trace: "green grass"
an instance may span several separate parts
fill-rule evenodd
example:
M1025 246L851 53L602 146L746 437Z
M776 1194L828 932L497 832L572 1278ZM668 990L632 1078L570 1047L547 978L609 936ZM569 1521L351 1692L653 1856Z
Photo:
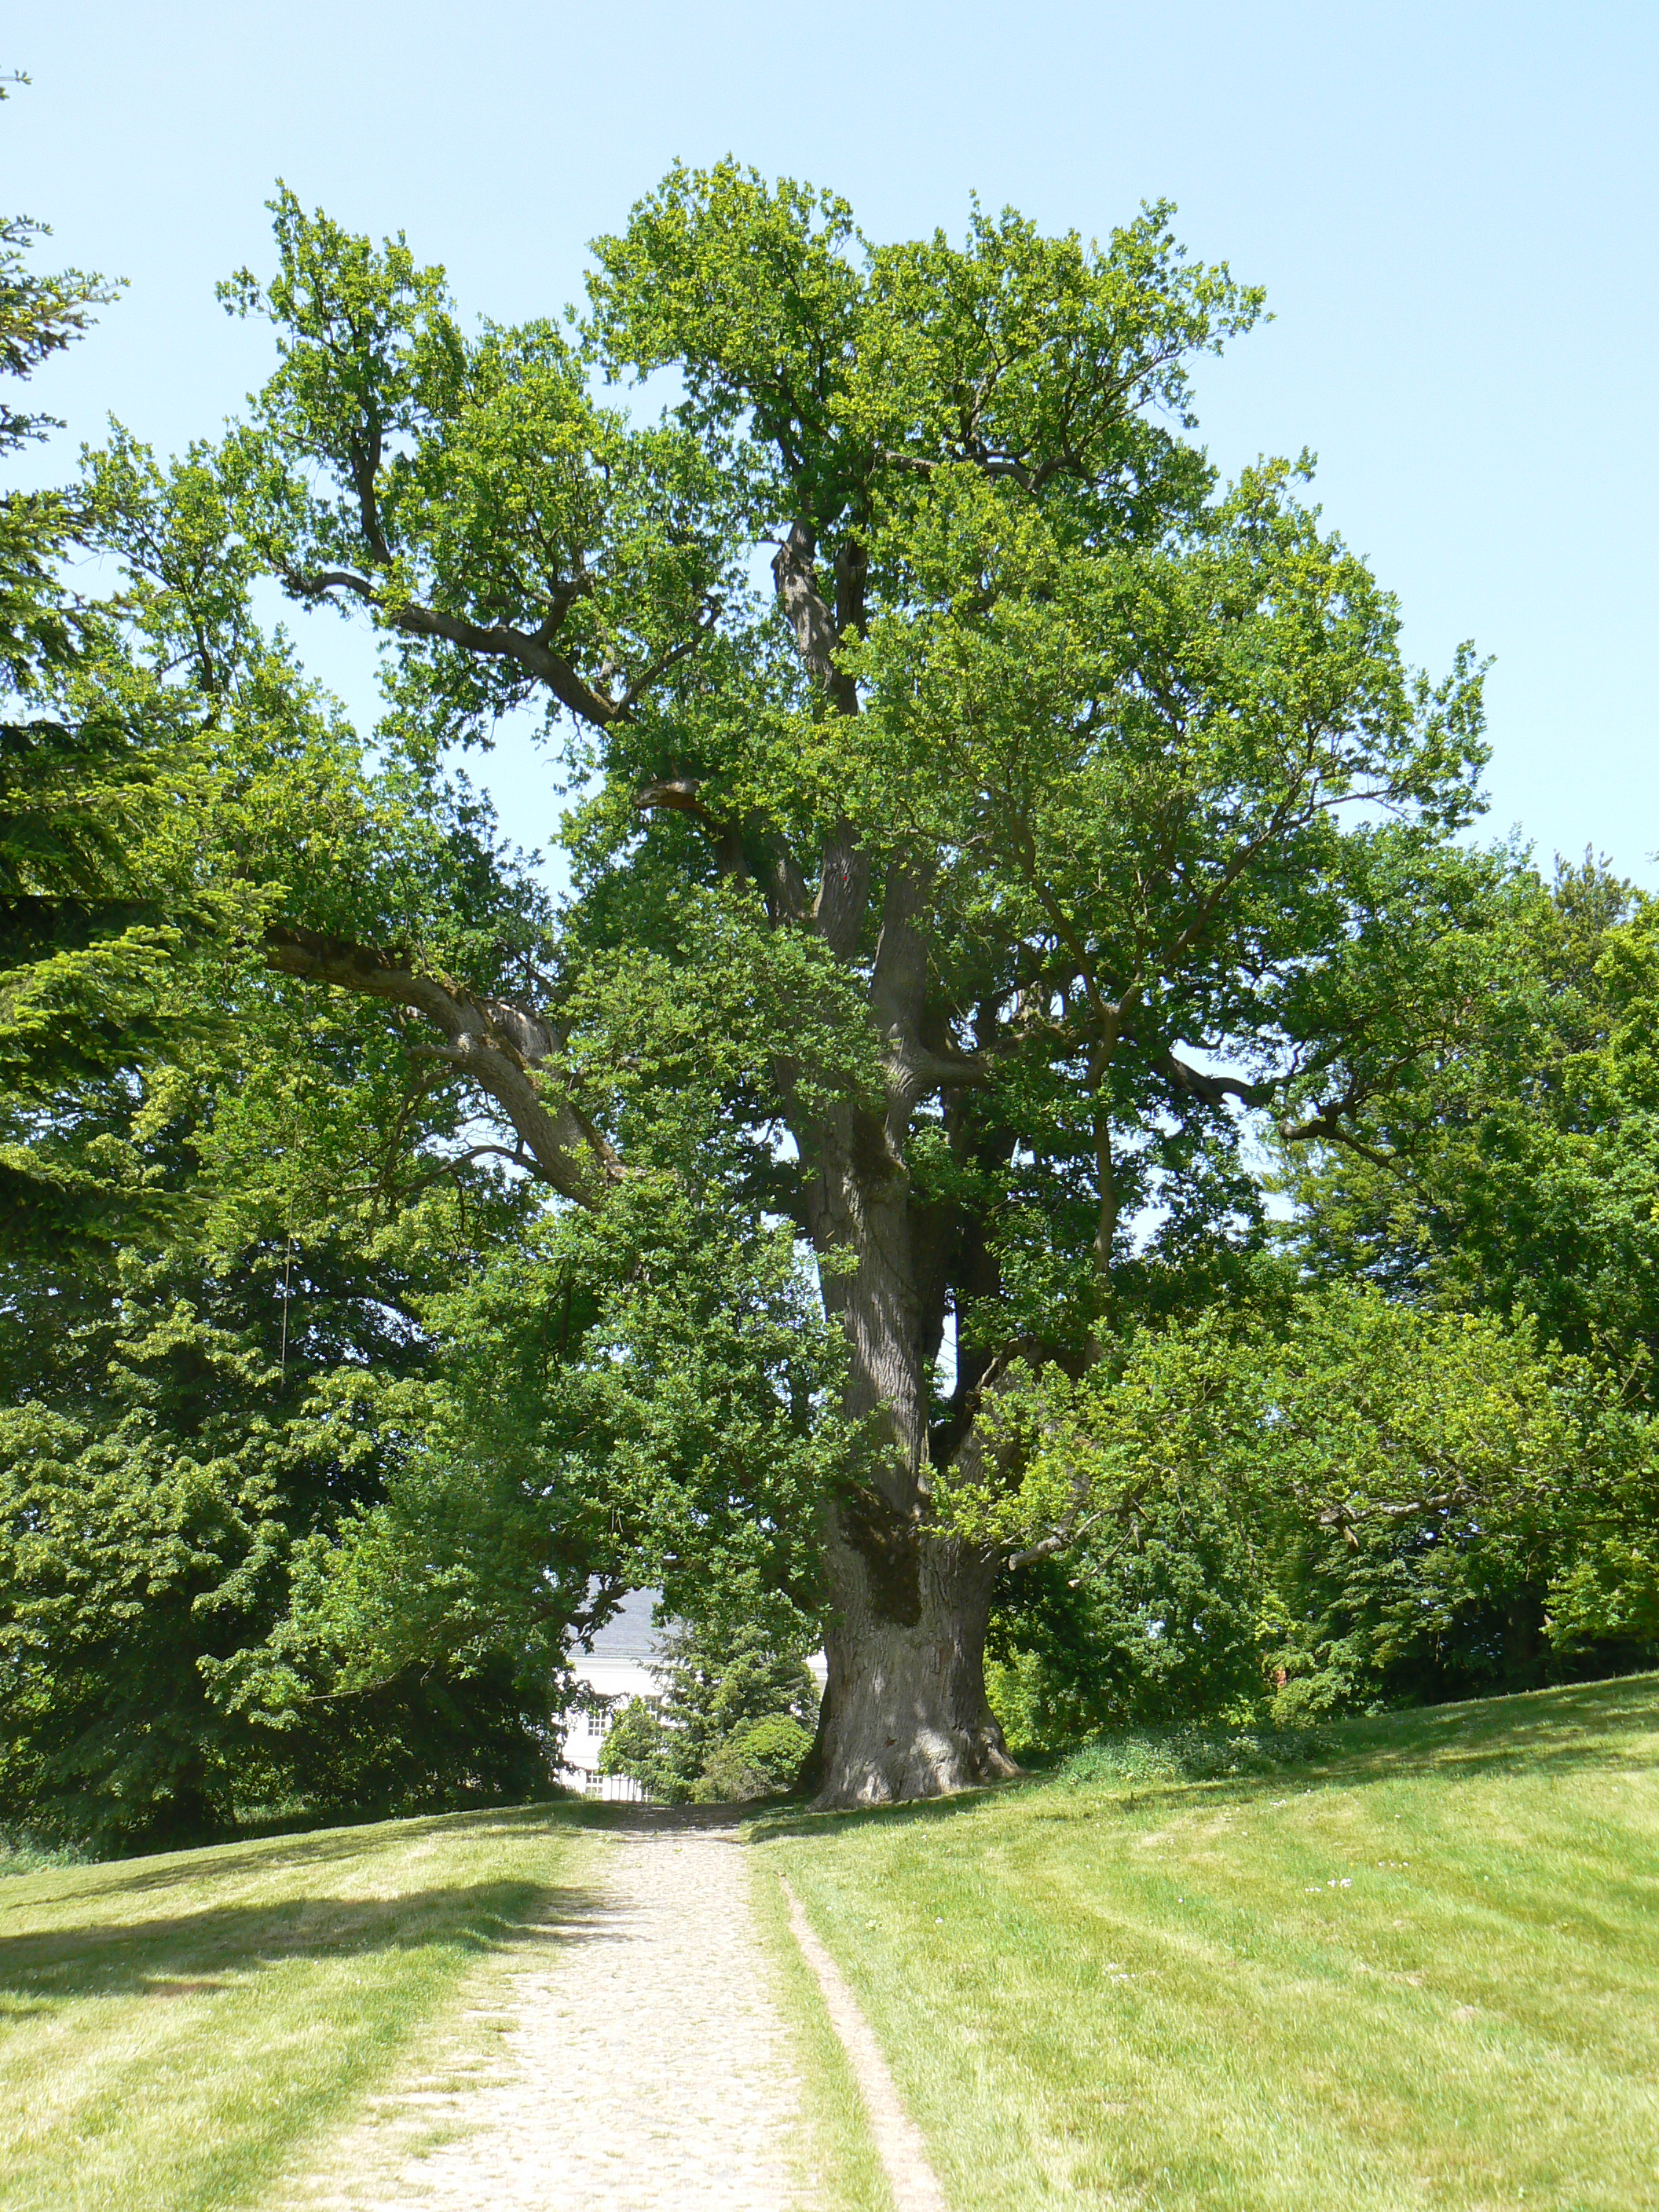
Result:
M768 1823L757 1831L866 2007L957 2212L999 2212L1060 2203L1202 2212L1382 2212L1382 2208L1631 2212L1659 2206L1659 1680L1648 1677L1347 1725L1324 1757L1265 1772L1170 1779L1147 1753L971 1799L867 1816Z
M804 2062L811 2147L847 2212L888 2212L854 2084L786 1923L775 1878L785 1872L865 2003L957 2212L1077 2203L1189 2212L1659 2212L1659 1680L1644 1678L1346 1726L1310 1759L1307 1744L1126 1741L1036 1783L951 1803L830 1820L763 1819L756 1894ZM575 1806L398 1822L105 1865L44 1867L0 1881L0 2206L188 2212L264 2204L314 2164L370 2092L410 2079L453 2024L464 1976L537 1930L591 1910L586 1826L605 1816Z
M366 2094L410 2066L470 1968L538 1925L583 1914L587 1847L574 1808L538 1808L403 1821L117 1863L20 1874L0 1882L0 2202L11 2212L195 2212L248 2205Z
M816 2186L816 2199L829 2212L893 2212L893 2196L870 2133L862 2097L848 2059L825 2008L815 1976L792 1934L775 1863L763 1863L757 1869L752 1892L761 1936L773 1959L782 2008L794 2037L804 2099L803 2118L809 2140L800 2165Z

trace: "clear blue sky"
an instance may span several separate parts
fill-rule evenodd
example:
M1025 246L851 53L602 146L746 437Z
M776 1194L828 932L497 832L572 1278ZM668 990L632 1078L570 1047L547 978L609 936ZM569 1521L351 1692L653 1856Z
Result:
M962 228L970 191L1058 228L1101 234L1146 198L1174 198L1190 246L1267 285L1277 319L1200 379L1202 433L1227 470L1263 451L1316 450L1324 512L1401 597L1411 655L1438 672L1463 636L1492 655L1492 830L1518 824L1546 857L1595 844L1629 872L1659 882L1659 712L1654 704L1659 435L1654 372L1659 247L1659 5L1396 0L1002 6L857 1L810 9L727 0L589 6L288 0L285 5L64 1L12 15L5 62L34 78L0 116L1 201L52 222L55 256L127 277L129 292L49 384L48 404L88 436L110 408L162 448L212 431L264 369L262 334L216 307L214 280L269 254L264 201L276 174L353 228L404 231L420 257L446 263L462 307L507 319L550 310L578 295L586 239L615 225L672 159L738 158L839 188L875 237ZM553 810L544 769L518 757L489 770L510 833L544 842ZM356 702L367 699L366 659L337 626L296 617L307 659Z

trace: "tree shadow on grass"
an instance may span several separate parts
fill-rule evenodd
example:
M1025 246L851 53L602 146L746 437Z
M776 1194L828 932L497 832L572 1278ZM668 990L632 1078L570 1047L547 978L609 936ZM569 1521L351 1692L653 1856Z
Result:
M522 1839L525 1831L544 1826L550 1832L579 1824L579 1808L539 1803L520 1808L498 1808L319 1829L281 1839L245 1838L72 1869L76 1900L142 1894L238 1875L259 1876L348 1862L382 1853L392 1838L411 1844L464 1832L471 1837Z
M316 1898L228 1905L115 1925L92 1924L0 1937L0 2011L31 2009L44 2002L124 1996L205 1994L262 1966L440 1948L483 1954L546 1942L613 1940L611 1911L592 1891L518 1881L451 1884L390 1899Z
M778 1809L746 1823L745 1838L756 1844L785 1837L804 1838L817 1835L843 1834L861 1827L880 1826L887 1828L949 1821L984 1813L1012 1796L1023 1796L1049 1783L1050 1776L1022 1776L1013 1780L943 1796L915 1800L892 1805L851 1808L815 1814L803 1806ZM739 1816L744 1808L737 1806L731 1810Z
M1437 1707L1428 1707L1343 1724L1336 1729L1340 1747L1314 1767L1322 1778L1364 1782L1433 1771L1449 1779L1502 1771L1565 1775L1577 1770L1619 1767L1639 1762L1644 1739L1659 1753L1659 1677L1650 1674Z

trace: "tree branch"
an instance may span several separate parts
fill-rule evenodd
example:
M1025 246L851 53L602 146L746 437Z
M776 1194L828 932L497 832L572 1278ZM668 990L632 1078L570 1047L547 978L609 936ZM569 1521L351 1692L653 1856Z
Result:
M561 1033L534 1011L422 973L398 950L377 950L294 927L272 927L264 933L266 963L276 972L411 1008L424 1016L444 1042L415 1048L462 1071L503 1109L522 1141L535 1175L566 1197L590 1207L627 1171L608 1141L568 1100L551 1103L544 1095L535 1073L564 1043Z
M1394 1157L1367 1145L1343 1128L1339 1117L1343 1109L1340 1103L1280 1131L1284 1142L1326 1141L1338 1146L1409 1185L1409 1171Z
M852 678L836 668L833 655L841 635L835 617L820 589L815 568L817 536L803 520L796 520L775 556L772 568L777 597L793 632L798 655L807 672L828 690L839 713L852 714L858 713L857 690ZM854 562L838 580L857 622L862 623L864 567Z
M1097 1513L1062 1530L1055 1532L1011 1556L1006 1563L1007 1569L1013 1571L1057 1555L1075 1542L1105 1517L1103 1513Z
M1231 1077L1206 1075L1165 1048L1154 1054L1150 1063L1179 1092L1196 1097L1214 1107L1231 1097L1254 1108L1270 1104L1279 1085L1274 1079L1252 1083Z
M742 876L747 872L741 830L736 822L721 818L701 799L702 779L693 776L659 780L642 787L635 795L633 804L638 812L677 811L688 815L707 831L716 846L719 866L723 874Z
M631 710L643 685L700 640L707 627L650 671L618 702L592 688L547 641L546 627L533 634L505 624L481 625L412 601L389 605L384 591L371 580L349 570L336 569L307 574L290 569L283 571L283 582L295 595L314 602L336 591L346 591L380 613L390 627L412 636L440 639L485 658L512 659L548 689L573 714L601 729Z
M611 711L617 719L629 714L645 692L665 674L697 649L720 615L720 602L711 598L705 602L704 611L690 635L661 653L629 686Z

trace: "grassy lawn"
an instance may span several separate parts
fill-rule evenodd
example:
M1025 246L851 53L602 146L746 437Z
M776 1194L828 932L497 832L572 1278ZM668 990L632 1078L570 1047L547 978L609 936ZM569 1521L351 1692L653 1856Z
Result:
M763 1826L765 1858L787 1875L864 2002L957 2212L1073 2203L1198 2212L1374 2212L1394 2207L1620 2212L1659 2206L1659 1680L1650 1677L1353 1724L1324 1761L1245 1780L1042 1782L937 1808Z
M540 1808L392 1823L9 1878L0 1884L0 2202L11 2212L198 2212L253 2203L309 2140L410 2058L470 1967L536 1926L581 1916L588 1844L568 1811Z
M786 1903L769 1864L758 1868L752 1892L761 1932L776 1967L776 1991L793 2040L802 2091L803 2166L816 2183L823 2212L894 2212L894 2199L870 2132L861 2094L848 2059L826 2011L816 1979L790 1929Z

